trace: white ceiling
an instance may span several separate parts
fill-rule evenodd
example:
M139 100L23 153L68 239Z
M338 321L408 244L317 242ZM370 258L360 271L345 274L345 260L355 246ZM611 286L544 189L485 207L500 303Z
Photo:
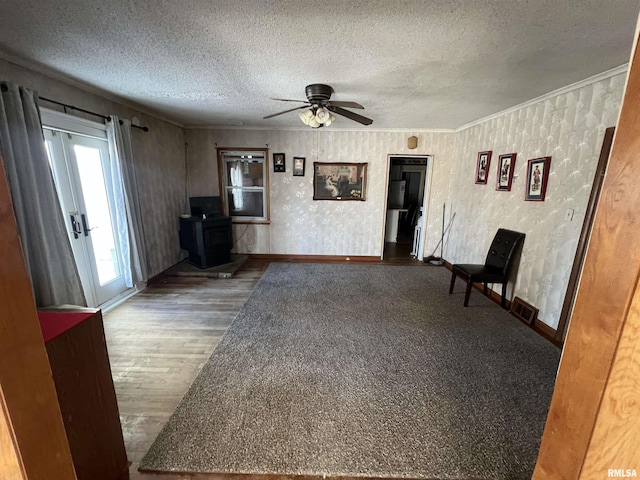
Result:
M304 87L310 83L327 83L335 88L334 100L351 100L366 106L362 113L375 121L370 128L424 129L457 127L628 62L640 5L638 0L234 0L59 0L3 0L0 4L0 49L13 58L18 58L107 91L184 125L240 125L270 127L302 126L296 111L266 121L261 118L296 105L274 101L270 97L304 99ZM341 117L330 128L353 128L361 125Z

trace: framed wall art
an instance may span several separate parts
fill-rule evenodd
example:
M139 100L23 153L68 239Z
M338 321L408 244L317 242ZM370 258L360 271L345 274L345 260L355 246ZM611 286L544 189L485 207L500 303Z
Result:
M276 172L284 172L286 171L285 162L285 154L283 153L274 153L273 156L273 171Z
M496 191L510 191L511 189L517 153L502 154L499 157L497 172Z
M313 180L314 188L314 200L357 200L364 201L365 199L367 168L368 163L324 163L314 162L314 176Z
M293 160L293 176L304 176L305 174L305 165L306 159L303 157L294 157Z
M527 170L527 176L525 196L525 201L544 201L545 199L549 173L551 157L542 157L540 158L532 159L528 161Z
M478 152L476 170L475 180L475 184L487 184L488 174L489 172L491 159L492 155L492 151L484 151L482 152Z

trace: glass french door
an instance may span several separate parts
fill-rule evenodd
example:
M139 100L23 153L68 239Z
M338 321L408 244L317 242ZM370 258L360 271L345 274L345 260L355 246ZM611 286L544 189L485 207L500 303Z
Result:
M106 139L59 131L44 127L44 136L70 240L89 307L96 307L112 299L127 289L122 265L119 244L117 240L118 224L113 193L108 143Z

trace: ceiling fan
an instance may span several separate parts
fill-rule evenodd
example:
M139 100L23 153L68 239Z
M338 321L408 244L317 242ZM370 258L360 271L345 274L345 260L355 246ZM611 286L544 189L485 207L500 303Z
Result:
M304 105L270 115L263 117L263 119L267 119L297 110L307 109L299 113L300 119L306 124L313 128L317 128L330 125L336 118L330 113L334 113L348 118L364 125L369 125L373 123L373 120L345 109L346 108L364 109L364 107L356 102L344 101L334 101L330 100L331 96L334 91L331 86L323 84L312 84L305 87L307 101L275 98L271 100L304 103Z

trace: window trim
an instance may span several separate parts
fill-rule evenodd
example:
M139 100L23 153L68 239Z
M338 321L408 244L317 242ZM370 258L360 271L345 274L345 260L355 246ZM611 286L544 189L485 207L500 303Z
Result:
M264 156L264 186L262 187L264 191L264 217L251 217L231 216L233 224L247 224L251 223L260 224L270 224L270 201L269 162L269 148L233 148L217 147L219 191L223 211L229 215L228 208L225 161L222 153L239 152L251 152L262 153Z
M96 122L61 112L45 108L40 108L42 126L51 130L56 130L61 132L97 138L107 140L106 124Z

